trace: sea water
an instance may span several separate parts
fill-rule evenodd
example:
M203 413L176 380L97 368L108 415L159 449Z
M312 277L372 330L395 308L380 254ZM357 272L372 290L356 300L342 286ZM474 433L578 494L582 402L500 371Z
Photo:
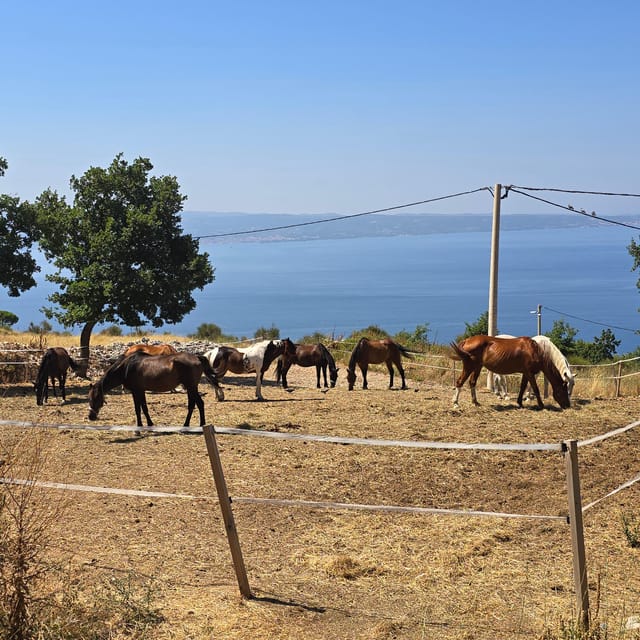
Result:
M199 247L208 253L215 270L215 282L194 292L197 308L176 325L166 325L161 330L184 335L193 334L202 323L215 323L227 334L252 337L257 328L278 326L281 336L296 340L317 331L339 337L374 324L393 334L402 330L413 331L417 325L428 325L430 341L445 344L465 331L466 323L474 323L488 308L491 232L475 232L275 242L215 242L203 239ZM631 229L607 225L500 232L498 282L498 332L528 336L537 333L537 306L542 304L541 321L543 333L551 329L554 321L561 319L579 331L576 337L590 342L608 326L622 343L617 353L629 353L640 345L639 293L636 283L639 273L631 271L633 260L626 247L638 233ZM40 275L38 287L15 299L0 291L0 309L10 310L21 318L16 328L25 329L31 321L37 324L44 319L38 309L48 304L46 298L53 289Z

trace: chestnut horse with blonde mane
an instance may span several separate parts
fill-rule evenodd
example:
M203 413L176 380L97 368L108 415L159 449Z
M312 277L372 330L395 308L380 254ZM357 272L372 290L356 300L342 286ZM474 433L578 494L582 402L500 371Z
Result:
M535 376L542 371L551 384L554 398L561 408L565 409L570 407L567 383L552 360L531 337L502 338L485 335L474 335L457 343L451 342L452 351L451 358L462 362L463 370L455 383L454 407L459 408L458 401L460 389L468 378L473 404L479 405L476 395L476 383L483 366L494 373L503 374L523 373L517 403L521 408L524 392L528 382L532 386L539 408L544 408Z

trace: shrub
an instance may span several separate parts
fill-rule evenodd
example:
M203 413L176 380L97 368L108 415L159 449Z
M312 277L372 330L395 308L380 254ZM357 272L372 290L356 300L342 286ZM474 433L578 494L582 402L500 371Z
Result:
M254 334L254 338L259 338L267 340L274 340L280 338L280 331L273 323L270 328L260 327L256 330Z

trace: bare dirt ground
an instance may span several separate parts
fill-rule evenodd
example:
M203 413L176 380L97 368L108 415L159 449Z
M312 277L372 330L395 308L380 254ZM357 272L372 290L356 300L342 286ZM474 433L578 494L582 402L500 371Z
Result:
M152 579L164 620L154 633L156 638L299 639L532 638L575 616L570 531L564 520L353 511L247 503L243 497L425 507L548 516L567 515L564 460L559 452L465 451L370 447L219 434L217 438L249 581L255 599L244 600L239 595L203 435L23 428L2 423L0 430L4 444L40 432L46 461L38 479L58 483L184 494L195 498L162 498L51 490L64 499L63 514L53 532L52 556L66 559L85 587L112 573ZM577 383L573 408L562 412L549 399L546 410L524 409L480 389L481 408L471 406L468 387L461 393L461 410L452 410L452 390L433 383L409 381L409 391L387 390L387 374L370 373L370 390L347 392L343 364L336 389L316 390L314 370L292 367L287 392L265 377L264 402L253 401L252 376L225 377L226 400L218 404L210 386L202 384L208 424L247 430L396 440L483 443L557 443L569 439L585 439L634 422L640 414L640 398L603 399L583 396ZM584 515L592 610L614 630L631 615L640 614L639 550L631 548L624 534L620 515L640 515L640 491L637 484L599 503ZM595 501L639 473L637 429L579 452L583 503ZM87 382L69 376L67 402L38 407L30 384L1 385L0 417L5 421L88 426ZM148 394L149 409L156 425L182 426L186 412L186 396L180 393ZM113 392L100 413L98 425L133 425L135 420L131 396Z

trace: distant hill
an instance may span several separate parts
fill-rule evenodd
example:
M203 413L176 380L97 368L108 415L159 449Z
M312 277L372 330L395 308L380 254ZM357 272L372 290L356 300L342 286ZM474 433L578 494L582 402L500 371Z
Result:
M332 214L259 214L204 212L187 212L182 213L183 230L201 239L201 244L228 242L273 242L364 237L441 234L467 232L487 232L491 230L493 216L486 214L434 214L428 213L376 214L356 216L345 218ZM608 224L579 214L514 214L501 216L501 230L516 230L581 227ZM640 226L640 218L629 216L619 220Z

